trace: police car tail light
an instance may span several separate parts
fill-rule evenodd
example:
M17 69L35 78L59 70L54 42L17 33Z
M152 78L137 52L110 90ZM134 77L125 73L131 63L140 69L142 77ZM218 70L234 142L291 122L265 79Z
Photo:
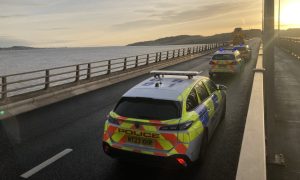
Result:
M237 63L238 62L234 61L229 64L233 65L236 65Z
M112 124L119 125L119 123L117 119L113 118L110 116L108 116L108 122Z
M185 130L189 128L194 123L191 121L189 121L187 122L175 125L169 125L160 127L160 130L167 130L171 131L180 130Z
M185 166L186 168L187 164L186 161L182 158L176 158L177 162L183 166Z

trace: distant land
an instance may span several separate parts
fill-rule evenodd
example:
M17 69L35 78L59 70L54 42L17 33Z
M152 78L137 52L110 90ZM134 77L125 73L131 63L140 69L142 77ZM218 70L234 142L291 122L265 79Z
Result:
M183 35L167 37L162 38L150 41L145 41L128 44L128 46L151 46L168 45L172 45L193 44L202 44L218 42L231 41L232 39L232 32L228 33L226 33L216 34L211 36L191 35ZM294 37L300 37L300 28L296 29L281 30L281 36ZM246 36L246 38L261 37L263 32L259 29L252 29L250 30L243 30Z
M280 33L281 36L284 37L295 37L300 38L300 28L292 28L285 30L281 30Z
M1 48L0 49L1 50L24 50L37 49L37 48L30 47L24 46L11 46L13 47Z

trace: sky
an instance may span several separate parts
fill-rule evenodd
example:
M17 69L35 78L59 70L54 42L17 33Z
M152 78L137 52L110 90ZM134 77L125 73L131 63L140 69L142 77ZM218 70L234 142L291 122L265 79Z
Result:
M187 35L212 35L218 33L229 32L233 31L234 27L241 27L245 29L253 28L261 28L262 10L262 0L152 0L45 0L0 0L0 47L7 47L15 45L21 45L37 47L70 47L101 46L124 45L139 41L151 40L163 37L186 34Z

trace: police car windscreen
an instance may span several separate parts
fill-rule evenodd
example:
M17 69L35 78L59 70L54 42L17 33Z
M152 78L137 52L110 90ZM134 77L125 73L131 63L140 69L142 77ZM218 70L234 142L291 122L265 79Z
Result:
M119 102L114 110L118 115L131 118L143 119L152 120L166 120L170 119L179 118L181 114L181 112L180 103L176 101L164 100L153 99L147 98L139 98L127 97L123 97Z
M215 60L234 60L235 58L236 57L232 54L217 54L213 56L212 59Z

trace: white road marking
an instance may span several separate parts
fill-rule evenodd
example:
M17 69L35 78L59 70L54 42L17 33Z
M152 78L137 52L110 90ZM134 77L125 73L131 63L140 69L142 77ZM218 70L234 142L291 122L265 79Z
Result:
M26 179L38 172L47 166L51 164L74 150L71 149L66 149L52 157L51 158L36 166L30 170L26 172L19 176Z

